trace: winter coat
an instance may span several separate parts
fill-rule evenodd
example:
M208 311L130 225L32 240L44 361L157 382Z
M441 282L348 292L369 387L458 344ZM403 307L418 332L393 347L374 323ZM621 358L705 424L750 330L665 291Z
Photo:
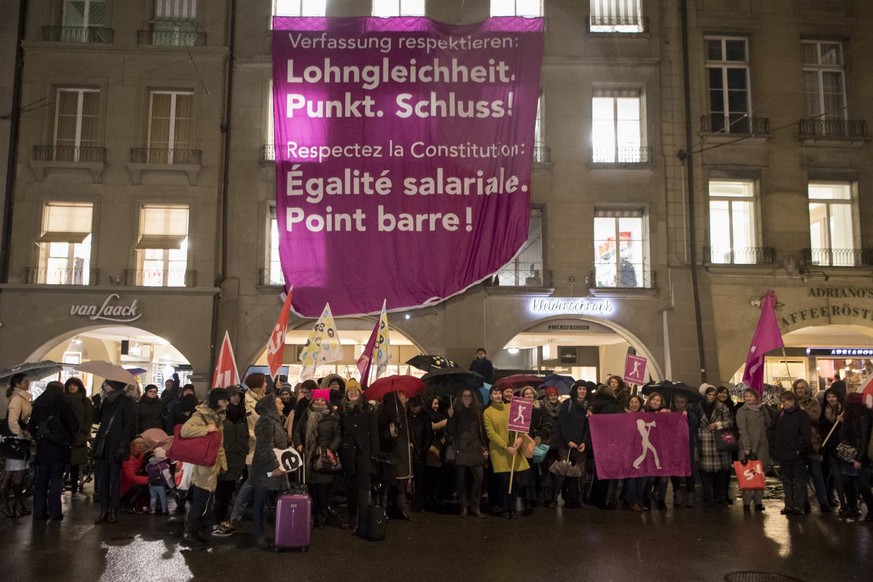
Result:
M165 417L165 409L163 404L160 399L142 396L137 403L137 435L148 429L155 428L166 430ZM172 429L168 432L172 433Z
M494 473L510 472L514 463L516 473L528 470L529 466L527 461L519 450L514 458L505 448L513 443L509 442L510 436L508 427L509 405L502 403L492 404L483 412L483 418L486 435L489 440L489 450L491 463Z
M369 403L361 402L356 406L351 406L345 399L340 408L341 441L339 454L344 473L350 475L362 473L375 474L375 466L371 458L379 452L379 431L375 411Z
M557 409L550 413L548 401L544 399L541 406L538 410L540 411L540 423L538 427L537 435L531 435L541 437L541 442L549 445L550 449L555 449L559 448L560 442L559 424L560 408L562 403L557 403Z
M485 434L484 423L482 415L476 408L471 407L467 409L456 408L452 417L447 420L446 431L450 438L450 445L455 451L455 466L483 466L485 457L483 453L488 447L487 438Z
M93 406L90 400L81 389L79 392L64 394L77 420L78 425L78 429L74 438L70 455L70 465L73 466L85 465L88 461L88 441L91 435L93 420Z
M208 424L214 424L222 434L222 442L213 466L207 466L193 465L191 484L199 488L212 492L216 489L218 474L227 470L227 463L223 445L223 428L224 412L219 413L204 403L196 407L195 411L182 427L180 433L180 438L189 438L206 437Z
M273 449L285 450L288 446L287 435L282 415L275 407L274 398L261 398L256 405L256 410L258 418L255 428L255 447L252 457L251 469L249 475L249 483L254 487L262 487L271 490L279 490L286 482L285 475L275 475L267 477L269 473L279 468L279 463Z
M173 427L184 424L192 415L198 404L196 396L188 394L179 398L174 405L170 416Z
M492 362L486 358L478 358L478 357L472 361L469 367L469 370L477 373L483 376L485 382L491 384L494 382L494 371Z
M576 445L586 443L586 448L590 448L590 440L589 427L587 415L587 408L584 403L579 403L577 398L572 396L563 402L559 412L558 423L559 449L565 451L570 448L569 443L572 442Z
M331 389L329 393L329 400L328 404L332 407L339 407L346 389L346 382L339 374L329 374L320 381L319 386L321 388L329 388L330 383L335 380L338 381L340 387L339 390Z
M429 416L422 407L417 414L413 413L411 409L407 409L407 416L409 427L410 440L412 444L412 461L413 465L421 465L425 463L426 458L426 454L432 440L433 434L432 424Z
M840 442L839 436L839 432L842 428L842 424L831 434L833 428L836 421L836 417L844 410L841 404L836 410L831 412L831 419L828 418L828 408L826 404L822 410L818 424L819 432L822 438L822 443L829 434L831 435L820 452L825 455L835 454L836 445Z
M711 413L707 413L702 405L697 411L699 421L698 438L700 458L700 470L706 472L716 472L729 470L731 466L731 452L718 452L714 432L709 429L709 425L715 423L717 429L727 429L732 428L733 424L730 411L727 406L717 401Z
M145 460L143 456L134 454L132 445L130 455L122 464L120 482L120 494L123 498L133 486L144 486L149 484L149 479L145 467Z
M246 411L247 424L249 439L248 452L246 456L246 465L252 465L256 443L255 428L259 415L256 409L258 402L263 399L263 395L260 395L250 389L245 394L244 399Z
M868 445L870 441L871 429L873 422L870 413L866 411L854 420L842 425L840 429L840 442L845 442L856 448L857 452L854 460L862 462L865 466L869 464L867 453Z
M33 397L31 392L15 388L8 402L7 414L8 420L8 425L12 435L21 438L30 438L26 431L26 427L32 412L32 401Z
M817 399L813 397L803 398L798 397L798 407L805 412L809 416L811 423L811 443L812 451L817 454L820 450L822 439L819 427L819 422L821 415L821 406Z
M246 462L246 457L249 451L249 438L244 406L241 402L239 406L241 411L238 417L232 418L229 407L228 412L223 424L223 443L227 464L227 471L219 475L219 481L237 481L242 477Z
M601 386L596 392L592 406L592 410L593 414L611 414L624 412L624 407L616 396L608 386Z
M34 402L28 424L28 431L36 441L36 456L34 460L34 465L41 466L48 466L62 464L69 464L71 446L78 431L78 422L72 409L63 394L62 388L55 386L50 386ZM41 436L41 425L48 429L48 434Z
M792 464L804 462L807 455L812 451L811 440L811 422L807 414L797 407L793 407L781 411L770 433L770 453L774 460L781 464Z
M136 434L136 406L133 400L122 391L114 391L103 397L101 405L101 422L92 447L92 452L97 460L121 462L128 457L130 444ZM102 448L102 455L98 457L96 455Z
M295 448L303 446L303 457L307 467L306 476L307 482L313 484L329 484L333 482L335 476L330 473L322 473L314 471L313 464L318 456L319 448L338 452L341 440L339 417L335 412L329 410L323 413L314 412L311 408L306 410L294 434L293 444ZM314 428L310 428L310 419L314 419L317 414L319 417Z
M394 464L394 479L406 479L412 477L411 444L409 433L409 426L404 406L400 402L395 392L390 392L383 399L383 404L378 415L378 421L380 445L380 451L388 456Z
M767 435L770 417L763 404L755 410L748 406L741 406L736 413L736 422L739 433L740 449L739 455L741 460L745 457L744 451L749 451L766 466L772 465L769 453L769 443Z

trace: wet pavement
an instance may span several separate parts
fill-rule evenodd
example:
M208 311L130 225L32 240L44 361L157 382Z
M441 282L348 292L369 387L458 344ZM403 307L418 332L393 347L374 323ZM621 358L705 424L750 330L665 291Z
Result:
M413 522L391 522L384 542L368 542L336 527L314 530L309 552L271 553L257 548L245 525L242 533L215 541L206 551L190 551L181 547L182 518L123 514L116 525L93 526L95 511L89 497L64 494L64 521L34 524L29 518L0 519L0 580L78 581L291 580L417 581L438 580L450 582L484 581L583 580L612 581L720 581L735 571L754 571L778 574L810 582L826 581L873 580L873 525L844 523L832 515L781 516L779 500L766 500L766 513L743 513L740 502L728 509L684 509L638 514L631 511L536 509L532 515L515 520L492 517L477 519L430 513L414 513Z

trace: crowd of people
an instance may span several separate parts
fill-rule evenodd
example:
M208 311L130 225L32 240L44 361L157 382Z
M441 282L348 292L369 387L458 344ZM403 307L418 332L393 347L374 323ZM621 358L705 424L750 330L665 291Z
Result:
M744 389L741 402L734 403L727 388L702 384L699 403L691 403L687 393L641 395L614 375L602 385L576 380L565 398L550 386L492 387L486 404L475 389L460 390L451 399L427 393L410 398L401 390L387 393L381 402L368 402L358 381L334 375L268 391L268 377L254 372L240 386L212 389L200 403L192 385L180 386L178 378L168 379L162 393L150 383L139 396L135 387L108 379L90 400L80 379L49 383L34 401L26 374L13 375L6 393L5 434L35 443L35 455L7 452L0 490L0 510L10 519L32 514L32 520L61 520L64 484L72 495L83 494L83 467L94 471L95 524L116 523L120 512L187 513L183 545L195 548L238 532L249 514L258 546L271 548L266 522L277 493L302 480L312 500L312 527L335 525L355 532L362 509L370 503L385 506L391 519L410 520L419 511L455 512L462 518L519 517L537 508L625 508L635 512L668 511L668 491L672 486L672 509L731 506L733 463L759 460L769 473L781 478L784 494L783 515L800 515L817 509L849 521L873 522L871 483L871 414L858 395L835 386L817 396L802 378L779 396L779 407L763 404L757 391ZM597 478L588 423L593 414L680 413L688 422L692 474L612 480ZM177 464L169 454L174 430L183 440L221 433L220 447L212 465ZM534 406L528 434L508 431L509 405L515 396L533 399ZM287 473L273 451L292 447L300 453L305 471ZM763 489L741 490L743 511L764 511ZM731 430L739 445L733 452L716 445L717 432ZM33 464L32 509L26 503L27 473ZM867 508L862 521L859 499Z

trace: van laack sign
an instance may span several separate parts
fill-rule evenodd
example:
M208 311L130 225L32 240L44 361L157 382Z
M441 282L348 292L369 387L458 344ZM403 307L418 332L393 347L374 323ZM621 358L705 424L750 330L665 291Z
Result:
M528 238L530 183L543 42L543 19L493 18L474 25L450 25L423 18L277 18L273 20L273 85L279 251L286 284L294 287L293 308L300 315L317 318L328 301L335 315L377 313L386 299L389 311L437 303L487 278L511 260Z

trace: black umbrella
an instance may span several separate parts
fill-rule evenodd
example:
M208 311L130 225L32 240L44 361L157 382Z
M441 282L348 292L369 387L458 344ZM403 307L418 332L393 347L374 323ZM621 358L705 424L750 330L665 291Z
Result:
M654 392L657 392L663 396L664 402L664 406L669 406L672 402L675 395L680 394L686 396L689 403L698 403L702 398L698 390L681 382L674 382L667 380L658 383L654 382L644 385L641 390L642 395L649 395Z
M443 356L437 355L432 355L420 354L405 362L406 363L426 372L429 372L436 369L458 368L457 364Z
M484 377L477 373L472 371L455 368L439 368L431 371L420 378L427 384L428 388L426 392L435 394L439 396L448 396L452 397L464 389L471 389L475 392L482 387L485 381Z
M18 373L26 373L31 380L39 380L62 371L63 365L54 361L45 360L45 361L23 363L6 370L0 371L0 385L4 386L8 385L9 379L14 375Z

